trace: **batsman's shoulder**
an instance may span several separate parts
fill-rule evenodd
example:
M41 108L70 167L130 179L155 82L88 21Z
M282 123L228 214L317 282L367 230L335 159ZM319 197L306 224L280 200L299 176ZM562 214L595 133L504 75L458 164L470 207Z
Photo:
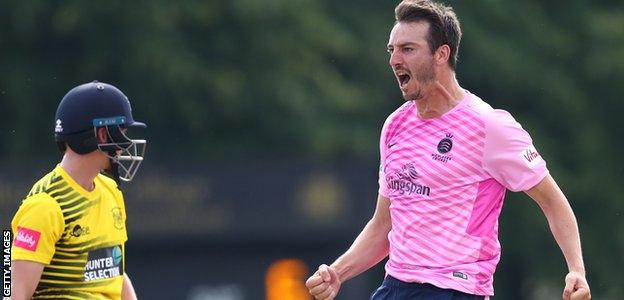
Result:
M58 202L51 196L45 192L30 195L23 199L20 205L16 214L16 217L23 214L32 213L38 213L43 214L47 212L60 212L60 206Z
M22 202L23 203L42 205L51 205L58 206L57 202L51 195L46 192L42 192L36 194L30 195L24 198Z

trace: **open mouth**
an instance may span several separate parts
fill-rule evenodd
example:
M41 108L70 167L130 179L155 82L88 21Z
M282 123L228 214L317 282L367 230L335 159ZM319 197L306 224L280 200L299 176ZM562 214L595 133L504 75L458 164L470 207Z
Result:
M400 86L403 87L410 81L411 77L409 75L405 74L398 74L397 76Z

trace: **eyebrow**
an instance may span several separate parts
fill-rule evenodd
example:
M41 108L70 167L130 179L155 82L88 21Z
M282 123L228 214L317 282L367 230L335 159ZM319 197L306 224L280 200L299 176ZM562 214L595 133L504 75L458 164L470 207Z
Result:
M399 48L409 46L418 46L418 44L413 42L405 42L407 43L402 43L395 46ZM393 45L389 44L388 43L387 48L392 48L396 47Z

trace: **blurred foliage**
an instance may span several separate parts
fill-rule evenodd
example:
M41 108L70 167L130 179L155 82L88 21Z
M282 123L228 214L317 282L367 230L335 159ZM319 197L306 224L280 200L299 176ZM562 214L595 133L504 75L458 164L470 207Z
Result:
M385 48L396 1L262 0L208 1L13 1L0 1L0 112L4 113L0 133L0 154L13 160L53 155L53 114L61 97L70 87L95 79L115 84L131 97L136 118L147 122L150 157L207 161L234 158L272 159L286 156L336 160L348 157L370 162L377 159L377 139L383 119L403 101L389 70ZM508 110L528 129L573 206L581 229L589 280L596 299L624 299L624 290L619 273L624 267L624 203L622 141L624 131L619 114L624 110L624 6L620 0L518 1L482 0L478 1L450 1L461 20L464 34L458 70L460 83L496 107ZM552 287L561 287L566 266L539 209L524 195L510 195L501 219L501 240L505 251L495 281L500 299L537 299Z

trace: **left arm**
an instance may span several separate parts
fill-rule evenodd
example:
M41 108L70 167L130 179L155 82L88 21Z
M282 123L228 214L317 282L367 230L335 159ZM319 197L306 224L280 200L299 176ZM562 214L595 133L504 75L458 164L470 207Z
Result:
M122 290L122 300L136 300L137 298L136 294L134 290L133 286L127 273L124 273L124 278Z
M550 229L566 260L569 271L565 279L566 284L563 295L563 299L591 299L588 283L585 278L586 274L582 256L578 226L575 216L569 203L565 196L552 177L548 174L543 180L534 187L525 192L540 206L548 221Z

